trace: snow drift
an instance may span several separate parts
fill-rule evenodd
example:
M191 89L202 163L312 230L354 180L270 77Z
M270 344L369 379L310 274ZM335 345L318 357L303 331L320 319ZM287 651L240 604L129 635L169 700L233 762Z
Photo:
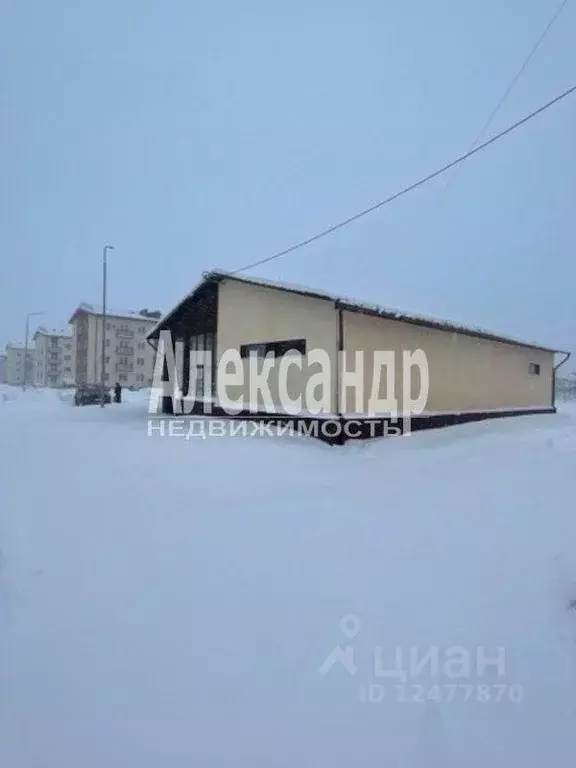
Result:
M145 394L133 394L122 406L72 408L54 393L22 393L0 408L1 507L0 762L11 768L141 768L205 766L410 766L571 767L574 763L573 728L576 712L576 612L569 607L576 594L576 532L575 501L576 411L565 406L557 416L534 416L468 425L336 450L314 440L229 438L198 439L147 437ZM375 676L374 651L380 648L385 671L409 670L406 653L415 648L421 659L434 648L441 654L454 647L495 657L497 648L505 648L505 671L500 677L493 663L482 678L452 680L426 666L416 678ZM352 649L355 675L339 662L321 675L322 664L338 646ZM447 698L447 684L472 684L473 695ZM516 686L521 695L496 701L494 685ZM341 632L345 616L355 616L354 632ZM478 696L480 684L491 688L489 701ZM404 649L404 662L394 663L394 648Z

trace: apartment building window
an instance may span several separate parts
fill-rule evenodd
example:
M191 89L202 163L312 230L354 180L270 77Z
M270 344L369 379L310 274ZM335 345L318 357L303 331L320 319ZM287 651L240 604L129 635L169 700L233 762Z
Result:
M116 365L116 371L129 372L133 372L133 363L128 362L128 358L118 358L118 361Z
M122 355L134 355L134 347L130 345L130 343L126 341L121 341L116 348L117 354Z
M58 345L58 339L56 338L51 338L51 347L57 347Z
M142 350L145 349L145 342L138 342L138 349Z
M146 328L142 326L141 325L138 329L138 332L142 334L146 332Z
M137 358L137 365L139 366L143 366L145 362L145 359L143 358Z
M110 346L110 339L107 338L105 341L105 346Z
M107 356L105 358L105 362L107 365L110 361L110 358L111 357Z
M125 324L118 327L115 333L116 339L133 339L134 333L127 324Z
M69 355L65 355L64 358L65 361L69 361L71 360L71 356Z
M118 379L119 381L126 382L127 380L127 376L124 374L119 374Z
M540 375L540 372L541 368L540 364L533 363L529 363L529 374L534 375Z

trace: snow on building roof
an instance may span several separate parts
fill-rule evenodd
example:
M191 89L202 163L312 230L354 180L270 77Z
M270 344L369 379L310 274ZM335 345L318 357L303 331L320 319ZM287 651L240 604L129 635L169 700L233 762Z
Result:
M250 284L277 289L292 293L300 294L317 298L328 300L333 302L338 300L337 296L329 292L300 284L280 281L257 277L250 277L232 273L224 270L215 269L204 273L204 279L214 279L218 280L231 279Z
M10 350L21 351L25 351L26 345L22 342L9 342L6 346L6 351ZM30 343L28 345L28 352L34 351L34 344Z
M230 280L288 292L332 302L343 309L405 322L433 329L463 334L494 341L558 353L563 351L513 337L501 335L477 326L469 326L428 316L405 311L334 294L304 286L256 277L247 277L221 270L211 270L203 274L203 278L187 296L183 299L149 331L148 338L152 337L175 313L183 304L192 299L198 290L207 282Z
M156 324L157 320L156 319L141 315L137 312L124 309L110 308L106 307L106 315L110 317L135 320ZM102 314L102 306L83 302L78 305L69 321L70 323L74 322L77 315L83 313L101 316Z
M72 338L72 332L67 330L62 329L58 331L54 329L52 330L48 330L43 327L39 327L34 334L34 338L38 335L50 336L51 337L56 336L62 338Z

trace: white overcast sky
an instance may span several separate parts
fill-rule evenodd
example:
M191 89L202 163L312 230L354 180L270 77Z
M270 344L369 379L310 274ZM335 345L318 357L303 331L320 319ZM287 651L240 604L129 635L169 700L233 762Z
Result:
M234 269L278 250L388 195L467 149L560 1L486 0L481 4L464 0L393 2L384 0L198 3L191 0L81 0L0 0L0 226L1 232L0 343L22 338L26 312L44 310L43 325L63 327L79 301L100 301L102 245L111 242L109 301L114 306L168 310L210 266ZM575 95L469 161L453 177L447 190L443 178L313 245L254 271L258 274L496 330L572 350L576 348L576 215L576 99ZM570 2L491 127L494 133L575 83L576 74L576 4Z

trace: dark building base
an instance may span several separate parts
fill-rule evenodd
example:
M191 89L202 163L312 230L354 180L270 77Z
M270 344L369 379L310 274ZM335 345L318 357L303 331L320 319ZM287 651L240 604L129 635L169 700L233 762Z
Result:
M367 417L350 418L344 417L318 417L308 416L300 417L281 414L257 413L247 410L231 415L218 405L213 404L210 413L206 412L203 403L195 403L191 411L186 413L183 418L202 416L208 419L246 422L252 426L252 434L260 430L263 434L274 428L277 434L283 429L283 434L295 434L315 437L331 445L345 445L348 441L397 436L423 430L447 427L465 423L517 416L555 414L556 408L494 411L449 413L413 416L407 423L402 419ZM174 415L172 398L163 398L162 411L163 415Z
M445 414L423 415L413 416L409 421L409 433L430 429L442 428L465 423L517 416L551 414L556 414L556 407L544 409L510 410L502 411L468 412ZM369 439L375 437L386 437L404 434L405 426L402 419L395 420L391 419L378 420L374 419L366 419L350 420L342 419L343 425L342 431L344 438L341 443L356 439ZM346 432L354 432L349 437ZM351 424L355 424L352 431Z

